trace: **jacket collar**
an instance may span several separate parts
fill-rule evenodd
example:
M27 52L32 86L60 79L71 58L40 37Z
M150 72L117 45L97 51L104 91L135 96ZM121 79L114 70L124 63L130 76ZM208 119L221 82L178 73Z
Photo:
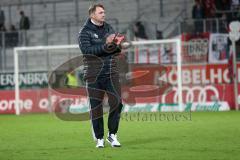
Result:
M105 21L102 26L98 26L92 23L90 18L88 18L84 25L86 27L92 30L98 30L96 29L101 28L105 26Z

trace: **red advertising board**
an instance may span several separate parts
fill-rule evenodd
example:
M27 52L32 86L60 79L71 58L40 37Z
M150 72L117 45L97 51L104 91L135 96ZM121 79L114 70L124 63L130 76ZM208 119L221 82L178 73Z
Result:
M217 100L218 101L226 101L233 110L234 108L234 92L233 85L231 82L229 74L229 69L227 64L208 64L206 65L186 65L182 66L182 83L183 91L182 89L183 97L183 101L186 102L192 101L195 102L199 101L204 102L208 102ZM152 85L154 86L164 84L171 84L172 88L171 91L163 94L159 94L158 98L152 96L152 98L148 98L152 101L156 100L160 103L177 103L176 89L177 91L177 70L176 66L172 66L170 65L166 66L166 72L162 75L163 66L151 65L145 66L137 65L132 67L132 72L143 72L147 73L146 75L133 79L133 86L142 86L140 85L148 86ZM238 65L238 78L240 81L240 65ZM240 84L238 87L240 90Z
M19 104L21 112L22 113L39 113L50 112L54 110L54 108L55 104L60 102L63 100L68 99L72 99L74 100L74 104L78 104L83 103L81 104L86 104L87 102L86 96L83 89L77 92L81 94L78 96L71 94L61 94L52 90L44 89L36 89L34 90L21 90L20 93L20 100ZM14 92L15 91L12 90L8 91L0 91L0 114L15 114L15 99Z
M206 32L207 33L193 34L183 34L181 35L182 45L182 59L184 63L192 63L207 62L208 58L209 39L210 34Z
M182 84L183 102L211 102L216 101L227 102L232 109L234 109L234 90L228 74L228 66L225 64L212 65L185 65L182 69ZM137 65L132 67L132 72L143 71L140 73L147 73L142 76L133 77L131 86L123 86L122 91L122 97L125 104L134 102L141 103L147 103L154 102L166 104L173 103L177 103L177 73L176 66L166 66L166 72L162 74L161 71L165 68L155 65L141 66ZM21 109L21 113L32 113L36 112L39 113L52 111L54 105L64 99L69 98L74 99L74 104L83 104L87 105L87 96L84 89L69 92L75 94L61 94L52 90L44 89L37 89L35 90L20 90L20 100L19 104ZM15 101L14 90L8 91L0 91L0 114L15 114ZM171 84L164 89L163 85L157 89L156 86L160 86L162 84ZM240 76L240 65L238 65L238 76ZM163 92L164 90L170 88L167 92ZM240 89L240 84L237 88Z

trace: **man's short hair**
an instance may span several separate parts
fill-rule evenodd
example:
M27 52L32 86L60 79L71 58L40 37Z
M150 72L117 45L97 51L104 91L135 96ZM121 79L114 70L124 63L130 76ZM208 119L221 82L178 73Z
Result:
M94 4L90 6L88 12L89 12L89 16L90 15L95 12L97 7L102 7L100 8L104 9L104 6L102 4L98 3L99 4Z

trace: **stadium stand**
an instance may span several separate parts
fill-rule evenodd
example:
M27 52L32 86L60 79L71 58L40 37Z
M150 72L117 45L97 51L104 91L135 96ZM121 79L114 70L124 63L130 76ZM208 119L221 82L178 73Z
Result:
M88 6L93 2L84 0L79 1L77 0L39 0L35 1L25 0L15 0L13 1L1 1L1 7L5 13L6 20L5 25L8 26L13 24L19 28L19 18L20 20L19 12L23 10L30 20L31 28L19 37L18 45L23 46L49 45L66 44L76 44L76 37L81 25L83 24L87 16ZM123 0L118 1L112 0L103 1L106 8L110 8L106 11L112 15L107 17L108 21L114 26L116 31L128 33L128 37L132 39L132 24L140 20L142 21L146 28L149 38L154 39L156 38L156 31L159 30L163 31L164 37L170 36L176 28L177 26L172 24L174 21L186 18L190 12L192 1L186 0L164 0L160 1L152 0L148 1L140 0L133 1ZM6 71L13 69L12 56L12 49L5 46L2 49L1 53L2 64L1 69Z
M12 47L16 45L23 46L50 45L72 44L76 44L76 39L79 28L86 20L88 7L93 1L81 0L39 0L35 1L25 0L17 0L13 1L5 1L1 2L1 9L4 11L6 19L5 26L15 25L18 30L20 16L19 13L22 9L30 19L31 29L23 33L19 32L19 35L14 37L12 44L4 44L2 40L1 57L1 70L8 71L13 69L12 56ZM99 1L103 2L107 9L108 16L107 18L109 23L113 25L116 31L127 34L128 39L133 39L133 24L138 21L141 21L145 27L148 39L156 39L156 33L161 32L161 37L166 38L178 36L182 33L194 33L194 22L192 18L192 8L195 2L191 0L151 0L147 1L141 0L130 1L126 0L121 0L117 1L113 0ZM217 19L214 18L203 20L203 31L218 32L226 31L226 21L221 17ZM220 10L216 10L217 14L224 12ZM9 42L9 38L5 38L6 42ZM18 42L16 39L18 36Z

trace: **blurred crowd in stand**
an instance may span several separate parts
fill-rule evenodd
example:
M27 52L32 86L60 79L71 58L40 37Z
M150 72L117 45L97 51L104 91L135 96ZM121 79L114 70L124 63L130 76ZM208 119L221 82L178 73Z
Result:
M8 28L7 28L5 23L6 19L4 12L1 8L1 5L0 7L0 47L13 47L18 45L19 44L19 40L20 42L26 34L26 30L30 29L30 21L28 17L28 16L25 15L24 11L20 11L19 14L20 15L19 26L17 29L15 26L16 25L10 24Z
M217 21L215 20L217 19L224 23L224 27L220 26L219 31L220 32L227 32L229 23L234 20L239 20L240 18L240 0L195 0L195 4L192 8L192 17L194 20L195 31L196 33L200 33L204 31L203 25L207 25L216 26Z

